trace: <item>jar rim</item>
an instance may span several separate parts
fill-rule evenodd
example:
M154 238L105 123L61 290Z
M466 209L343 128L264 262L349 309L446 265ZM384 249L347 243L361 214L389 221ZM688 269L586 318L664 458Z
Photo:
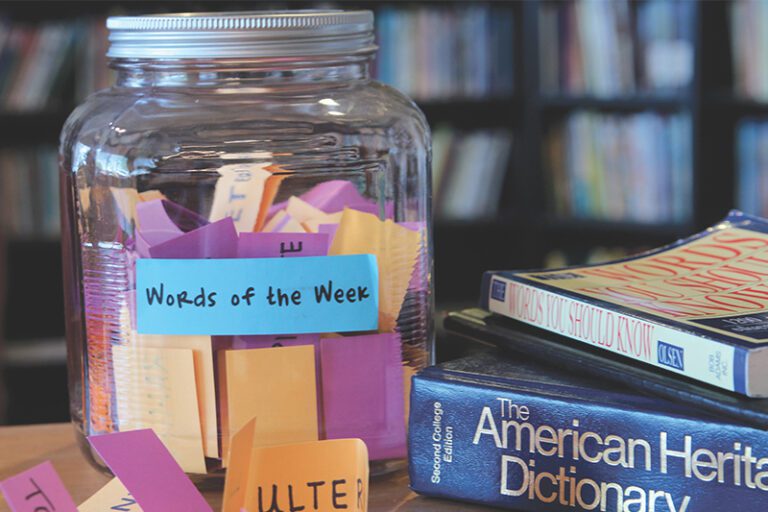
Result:
M374 14L368 10L311 9L268 11L176 13L140 16L115 16L107 18L110 45L106 56L113 59L195 59L266 58L372 53L376 50L373 31Z

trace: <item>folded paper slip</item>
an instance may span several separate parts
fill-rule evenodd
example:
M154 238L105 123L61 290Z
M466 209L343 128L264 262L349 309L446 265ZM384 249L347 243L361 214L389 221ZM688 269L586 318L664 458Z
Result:
M390 220L381 221L374 215L349 209L345 209L329 251L329 255L372 254L376 256L379 270L379 291L380 295L379 332L392 332L404 301L413 270L416 264L422 238L419 233L397 224Z
M0 490L13 512L45 512L49 511L78 512L75 504L51 463L47 461L0 482Z
M177 510L187 512L213 512L211 508L160 440L150 428L89 437L88 439L91 445L113 473L123 484L139 504L143 512L165 512Z
M259 428L258 418L253 418L233 438L231 462L226 478L222 512L240 512L244 510L329 510L346 510L363 512L367 511L369 470L365 444L358 439L329 440L267 447L258 446L253 440Z
M190 349L153 348L144 346L122 346L116 345L112 348L119 431L125 431L152 428L186 473L206 474L194 359L194 351Z
M400 337L394 333L321 339L322 398L325 433L329 439L359 437L366 443L371 461L404 457L406 452L405 411Z
M255 441L260 445L272 445L314 440L318 439L318 427L315 350L312 344L286 347L233 350L226 350L217 352L220 399L219 404L222 433L222 453L226 456L229 452L231 437L235 433L254 417L258 419L259 425Z

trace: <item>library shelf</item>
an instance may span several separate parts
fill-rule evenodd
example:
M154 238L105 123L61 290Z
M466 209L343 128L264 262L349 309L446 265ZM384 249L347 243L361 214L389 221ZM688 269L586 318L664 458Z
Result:
M569 243L581 241L581 243L605 245L629 245L658 246L667 244L695 233L696 229L693 223L649 223L628 221L587 219L577 219L550 217L544 219L535 229L547 234L551 239Z
M464 129L502 127L506 127L516 124L516 117L519 113L520 103L516 95L501 97L477 98L459 98L451 100L415 100L417 104L433 127L440 124L450 124Z
M690 97L686 95L671 95L645 94L640 93L636 95L626 96L603 97L590 95L554 95L544 94L538 100L541 108L548 110L566 110L580 109L622 111L640 111L653 110L658 111L681 110L690 108L691 102Z
M4 146L15 145L34 145L40 143L57 143L59 134L67 118L72 111L74 107L64 108L65 107L28 111L0 111L0 145Z
M729 109L735 111L740 115L757 114L763 115L768 113L768 99L760 99L743 96L737 94L723 93L715 93L711 94L707 94L705 98L705 106L721 109Z

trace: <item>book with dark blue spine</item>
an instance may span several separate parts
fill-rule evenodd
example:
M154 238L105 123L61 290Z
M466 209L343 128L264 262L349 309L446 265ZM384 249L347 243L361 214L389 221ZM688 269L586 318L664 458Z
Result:
M757 428L768 430L768 399L751 398L680 376L658 372L651 367L636 364L632 361L603 350L586 347L578 341L476 308L450 312L442 321L447 336L444 341L450 340L456 346L463 342L471 341L480 346L497 346L512 357L523 358L558 368L559 372L615 382L637 391L680 403Z
M768 509L768 433L703 413L691 407L637 393L610 382L575 377L538 364L506 358L495 351L425 369L413 378L409 427L409 464L412 489L421 494L487 504L522 511L563 511L596 510L612 512L762 512Z

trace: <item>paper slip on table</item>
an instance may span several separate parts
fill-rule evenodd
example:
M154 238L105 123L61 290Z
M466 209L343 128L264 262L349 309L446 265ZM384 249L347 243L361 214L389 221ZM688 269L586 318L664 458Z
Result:
M81 503L109 481L110 477L98 471L88 464L76 444L73 427L69 424L0 427L0 481L47 460L51 461L76 503ZM368 511L373 512L391 512L482 511L499 510L463 503L440 500L418 496L409 489L407 471L403 470L385 476L372 478ZM221 491L203 491L204 497L218 511L221 504ZM9 512L9 507L0 497L0 512Z

